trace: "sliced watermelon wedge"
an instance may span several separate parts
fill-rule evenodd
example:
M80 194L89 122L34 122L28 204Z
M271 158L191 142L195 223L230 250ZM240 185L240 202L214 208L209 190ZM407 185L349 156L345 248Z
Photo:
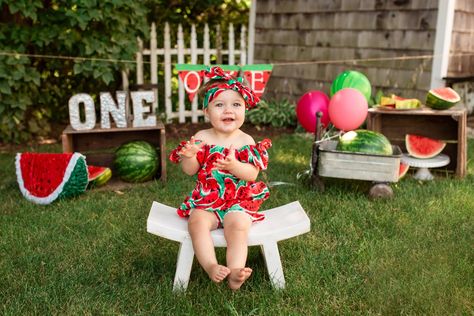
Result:
M417 135L407 134L405 137L405 142L406 148L410 156L412 156L416 158L425 159L431 158L436 156L445 148L446 144L445 142L438 140L422 136Z
M399 173L399 179L403 178L406 174L409 169L409 165L407 164L403 164L405 163L400 162Z
M449 109L462 99L456 91L451 88L447 87L443 87L441 88L433 89L428 92L426 100L426 105L434 109L441 110Z
M98 166L93 166L89 165L87 166L88 170L89 186L92 187L99 187L104 185L109 181L112 176L112 172L110 168Z
M75 196L83 193L86 189L88 182L87 166L83 155L79 153L18 153L16 156L16 170L17 180L21 192L26 199L38 204L49 204L59 198Z

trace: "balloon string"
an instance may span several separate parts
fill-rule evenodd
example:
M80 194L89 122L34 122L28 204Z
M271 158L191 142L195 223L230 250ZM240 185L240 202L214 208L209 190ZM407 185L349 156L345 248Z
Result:
M315 144L319 144L326 141L336 138L340 137L343 133L343 131L341 131L336 134L331 136L329 136L329 132L326 132L321 139L314 142Z
M329 125L329 129L325 131L320 140L316 140L315 139L314 144L319 144L326 141L336 138L340 137L344 132L339 130L335 130L335 129L334 125L330 124Z

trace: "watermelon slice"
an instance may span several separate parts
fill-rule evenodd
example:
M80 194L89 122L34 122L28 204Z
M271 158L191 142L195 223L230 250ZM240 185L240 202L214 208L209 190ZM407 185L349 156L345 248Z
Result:
M387 107L397 109L415 109L420 107L421 106L421 102L417 99L411 98L413 99L406 99L401 97L394 94L393 94L389 97L382 96L380 101L380 105L383 107Z
M88 177L86 161L84 156L79 153L66 153L62 154L56 153L18 153L16 156L16 170L17 180L21 192L26 199L38 204L49 204L59 198L77 196L85 191L88 183Z
M446 143L442 141L422 136L416 135L407 134L405 137L405 142L406 148L410 156L416 157L417 158L426 159L434 157L440 153L445 147Z
M403 178L406 174L409 169L409 165L407 164L403 164L405 163L400 162L399 173L399 179Z
M426 105L434 109L441 110L449 109L450 108L460 101L460 97L456 91L450 88L446 87L429 90L426 100Z
M110 168L98 166L94 166L88 165L87 167L88 171L89 187L99 187L104 185L109 181L112 176L112 172Z

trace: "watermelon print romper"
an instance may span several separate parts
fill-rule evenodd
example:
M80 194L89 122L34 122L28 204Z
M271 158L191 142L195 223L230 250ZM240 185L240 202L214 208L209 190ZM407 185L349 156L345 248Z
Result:
M261 205L269 196L269 188L262 182L248 181L240 180L229 172L225 170L213 170L216 159L224 159L228 153L230 149L217 145L207 145L206 143L196 155L200 168L197 173L197 179L196 186L186 198L177 210L177 214L181 217L188 217L192 209L201 209L213 212L217 219L219 227L223 227L224 217L228 212L244 212L250 216L253 222L264 220L264 214L258 212ZM254 145L247 145L235 150L236 159L241 162L252 164L261 170L266 170L268 162L268 155L267 150L272 145L270 139L265 139ZM169 158L173 163L179 163L181 159L178 153L187 142L183 140L177 148L172 151Z

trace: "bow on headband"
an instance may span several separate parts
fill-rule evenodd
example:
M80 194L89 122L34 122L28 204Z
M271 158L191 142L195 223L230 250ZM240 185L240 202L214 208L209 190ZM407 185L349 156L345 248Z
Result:
M207 108L208 104L216 97L221 93L226 90L233 90L241 94L246 104L246 110L251 109L257 106L258 102L260 101L259 97L255 94L253 90L243 84L243 78L239 77L235 78L228 74L224 72L221 68L216 66L217 67L209 67L204 73L204 75L212 80L224 80L228 81L214 84L209 87L204 97L203 102L203 108Z

